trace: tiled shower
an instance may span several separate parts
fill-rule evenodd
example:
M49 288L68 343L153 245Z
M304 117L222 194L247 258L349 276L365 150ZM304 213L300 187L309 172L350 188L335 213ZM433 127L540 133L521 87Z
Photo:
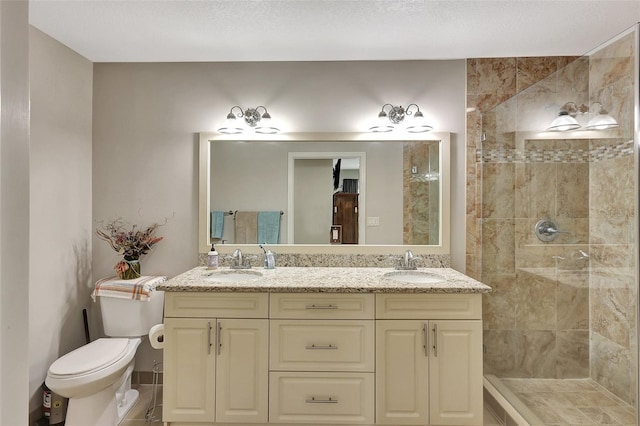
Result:
M637 424L638 384L637 316L638 306L638 165L635 115L638 101L638 30L634 28L581 57L472 59L468 61L467 232L467 273L493 287L493 292L484 298L484 373L488 381L505 390L506 399L521 398L513 404L534 424L574 424L579 418L594 424L627 424ZM602 105L620 124L619 129L559 132L544 131L567 101L586 106L587 112L575 117L583 126ZM585 406L561 407L562 398L556 395L551 406L541 395L550 393L558 381L566 380L564 389L586 386L603 392L604 409L584 399ZM558 233L552 241L540 241L533 229L540 220L552 221ZM537 394L526 392L535 386Z

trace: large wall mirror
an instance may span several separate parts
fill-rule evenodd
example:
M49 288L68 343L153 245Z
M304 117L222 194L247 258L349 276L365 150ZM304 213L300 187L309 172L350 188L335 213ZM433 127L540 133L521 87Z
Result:
M449 254L450 181L449 133L405 135L399 140L378 134L289 134L266 137L225 135L200 133L199 249L201 253L208 251L213 241L224 252L240 247L254 252L258 243L277 244L273 251L284 253L351 253L356 254L381 253L398 254L409 248L416 253Z

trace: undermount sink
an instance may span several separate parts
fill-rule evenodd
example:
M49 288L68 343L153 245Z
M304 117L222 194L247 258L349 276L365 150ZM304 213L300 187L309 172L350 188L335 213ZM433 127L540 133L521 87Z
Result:
M412 270L406 271L398 271L388 272L383 275L383 278L394 281L404 283L414 283L423 284L436 283L445 281L445 278L439 275L431 273Z
M209 275L204 278L205 281L220 283L233 283L250 281L255 280L262 277L262 273L257 271L247 270L225 270L221 271L213 272Z

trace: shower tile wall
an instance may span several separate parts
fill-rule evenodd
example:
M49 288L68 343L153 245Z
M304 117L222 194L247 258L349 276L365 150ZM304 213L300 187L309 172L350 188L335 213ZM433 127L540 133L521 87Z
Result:
M505 377L566 378L591 377L624 400L634 404L636 397L636 321L635 235L633 129L633 59L635 48L633 34L588 57L576 58L513 58L468 60L467 195L467 273L493 287L494 292L484 298L485 373ZM541 131L534 123L549 122L558 111L546 111L544 105L556 105L561 101L573 101L579 104L600 101L624 125L607 140L536 140L527 134ZM533 233L535 221L547 217L557 220L559 229L571 232L560 236L553 244L542 244Z
M467 139L466 154L467 161L466 176L467 184L466 201L466 273L475 278L481 278L482 264L481 225L481 166L476 160L476 153L482 149L482 114L489 111L575 60L577 57L526 57L522 58L483 58L467 60ZM504 135L507 139L514 136ZM512 116L515 120L515 109Z
M439 190L439 144L431 142L413 142L404 144L403 149L403 244L431 245L439 243L439 201L440 197Z
M539 218L564 216L560 226L571 230L576 243L587 244L588 174L588 154L566 163L577 147L566 146L562 153L556 152L551 141L516 145L516 129L523 128L517 113L530 107L527 99L539 100L546 93L555 95L559 79L569 77L557 72L577 58L555 57L551 58L507 58L468 60L468 90L467 263L467 273L492 286L494 290L484 301L485 344L487 351L485 358L485 373L511 377L583 377L588 375L588 290L585 273L557 273L555 256L567 258L571 255L560 248L553 249L532 245L533 226ZM562 196L566 183L584 182L580 191L571 191L581 203L557 202ZM579 302L574 309L568 310L560 306L568 300ZM554 78L542 85L536 83L552 74ZM586 75L589 69L583 65L580 70ZM581 97L588 97L586 86Z
M589 141L524 140L517 150L507 149L513 155L497 155L506 148L487 149L483 151L482 200L483 219L482 248L483 255L482 280L495 288L493 293L484 299L485 344L488 352L485 358L485 373L506 377L565 378L589 377L589 291L588 259L582 259L579 251L588 252L589 156L581 153ZM542 218L555 218L559 228L571 233L560 235L554 244L542 244L533 233L535 223Z
M612 392L629 403L635 404L637 400L637 350L636 309L637 293L636 266L637 259L635 254L637 213L635 209L635 161L633 153L634 105L634 60L637 50L635 34L629 34L590 56L591 100L602 102L613 116L622 124L614 138L592 142L592 161L590 165L590 198L589 215L590 219L591 281L590 285L591 333L591 377Z

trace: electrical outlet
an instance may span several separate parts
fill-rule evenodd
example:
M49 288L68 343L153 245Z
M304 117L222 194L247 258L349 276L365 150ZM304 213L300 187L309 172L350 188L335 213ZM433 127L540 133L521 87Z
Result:
M380 224L380 222L379 217L367 217L367 226L379 226Z

